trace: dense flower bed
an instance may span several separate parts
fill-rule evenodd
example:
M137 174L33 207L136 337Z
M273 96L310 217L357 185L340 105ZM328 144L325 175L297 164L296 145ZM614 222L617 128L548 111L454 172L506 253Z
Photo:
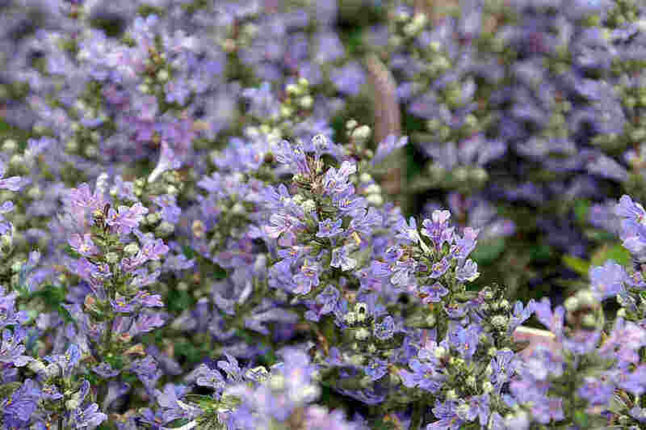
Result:
M433 6L431 2L324 0L309 1L93 0L1 1L0 138L0 422L5 429L427 429L642 428L646 420L646 279L646 163L644 6L632 0L466 0Z

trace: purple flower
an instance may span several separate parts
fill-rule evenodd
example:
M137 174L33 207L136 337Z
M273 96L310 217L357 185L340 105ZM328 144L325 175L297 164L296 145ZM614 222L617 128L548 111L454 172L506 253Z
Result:
M420 293L424 295L423 300L424 303L436 303L441 301L443 296L445 296L450 291L440 283L436 281L433 285L429 286L424 286L420 289Z
M327 314L333 311L340 297L340 293L337 288L329 284L316 298L316 302L321 305L319 312L320 316L321 315Z
M217 369L212 369L207 366L203 364L195 371L197 385L214 389L217 391L219 391L224 388L225 384L224 379L221 374Z
M348 271L354 269L357 264L356 260L348 256L348 248L349 247L345 246L340 248L335 248L332 252L332 256L330 266L333 267L339 268L344 271Z
M469 359L472 357L476 350L479 342L480 328L474 325L471 325L466 328L461 327L457 327L450 331L448 337L450 345L454 347L462 357Z
M475 230L469 227L464 229L464 236L460 238L459 236L455 238L455 244L452 248L451 251L454 257L458 259L466 259L470 253L474 250L477 243L476 239L478 235L479 230Z
M117 313L123 313L127 314L132 312L133 308L132 304L127 301L124 297L117 296L115 299L110 301L112 306L112 309Z
M0 207L0 235L4 235L8 233L11 234L12 230L12 224L8 222L2 222L6 220L3 214L13 211L15 205L10 201L5 201Z
M544 298L539 302L534 302L534 312L539 321L554 334L555 334L559 340L563 334L564 318L565 312L563 307L559 306L552 312L550 301L548 298Z
M132 300L132 303L139 305L143 307L163 307L164 305L161 299L161 296L157 294L151 294L145 291L139 291L136 295Z
M646 365L641 364L632 372L627 372L627 369L621 369L618 378L618 386L623 389L637 396L641 396L646 390Z
M162 220L172 224L178 223L181 213L181 209L177 206L176 199L175 195L171 195L163 194L165 195L157 196L152 199L155 204L161 208Z
M370 377L371 380L374 381L381 379L388 371L387 367L388 361L375 358L371 360L369 364L363 368L365 374Z
M101 412L100 411L98 406L95 402L84 408L79 407L73 411L72 420L76 428L93 429L99 426L103 421L107 420L107 415Z
M342 194L352 186L348 181L349 176L356 172L356 165L348 161L344 161L341 165L338 170L333 167L326 172L323 183L324 189L326 193L333 196Z
M106 223L113 228L114 231L121 234L128 234L139 225L144 216L148 213L148 209L142 206L141 203L137 203L131 207L124 206L120 206L116 212L112 207L108 212L108 215L106 219Z
M618 295L624 291L624 284L627 280L628 276L622 266L612 261L608 261L602 266L596 267L591 269L589 274L591 283L591 288L597 297L601 300Z
M111 378L118 375L120 371L112 368L110 364L103 362L98 365L93 367L92 370L94 372L103 378L107 378L105 379Z
M517 366L514 360L515 356L513 351L507 349L505 350L500 350L496 352L496 356L491 361L492 373L491 382L499 393L504 384L510 380L515 371Z
M333 237L338 235L345 230L341 228L342 220L340 219L334 222L330 219L326 219L322 222L319 222L319 229L316 236L320 238Z
M31 416L36 410L41 396L41 392L36 382L30 379L26 379L22 386L15 391L10 397L0 401L0 406L3 412L4 424L5 428L25 428L29 421Z
M359 93L362 85L364 84L366 79L365 73L358 62L352 62L343 67L333 70L330 77L333 82L340 93L353 96Z
M4 287L0 286L0 329L12 325L19 325L25 323L29 318L26 311L20 311L16 312L15 305L15 301L17 296L16 292L4 295L5 291Z
M423 390L435 393L441 388L444 376L437 372L431 363L422 362L415 358L409 362L410 371L401 369L399 372L400 376L404 385L409 388L418 387Z
M615 209L617 215L623 218L621 237L623 241L623 246L630 251L633 256L640 262L646 262L646 212L643 207L638 203L633 202L629 196L623 195Z
M533 403L531 410L532 414L536 421L542 424L549 424L550 421L559 421L564 419L564 413L562 407L562 398L547 397Z
M525 307L522 302L518 301L515 303L512 315L510 319L508 332L511 333L519 326L531 316L534 311L534 301L532 298Z
M130 330L132 336L142 333L146 333L164 325L165 321L161 313L153 313L151 314L148 313L144 314L139 314L135 323Z
M469 259L458 267L456 271L456 279L463 282L472 282L476 280L480 274L477 270L477 265L474 261Z
M603 379L590 377L584 377L583 384L579 389L577 394L588 401L590 405L606 405L611 398L614 392L614 386L610 382L607 377L603 377Z
M639 363L639 355L637 351L644 346L646 346L646 330L641 326L632 322L627 322L622 318L618 318L615 322L614 328L609 337L603 343L598 351L599 355L605 358L617 359L621 363Z
M17 327L12 331L8 329L3 330L2 337L2 342L0 346L0 363L12 364L17 367L25 366L32 358L22 354L27 350L23 343L23 342L27 334L25 329L21 327Z
M463 421L457 414L457 406L455 401L449 400L443 403L438 400L436 400L434 408L432 410L436 418L440 420L427 425L426 430L457 430L462 428Z
M137 260L142 261L159 261L161 257L167 254L170 248L160 239L156 239L144 242L143 246L135 258Z
M386 340L392 338L395 330L395 323L393 318L389 314L379 323L375 324L373 332L376 338L380 340Z
M85 234L82 236L78 234L72 234L68 240L68 242L72 248L81 255L86 257L90 257L98 253L98 249L92 240L91 234Z
M444 243L452 243L454 227L449 227L450 212L445 210L442 211L436 210L432 212L431 220L425 219L423 222L423 227L421 231L422 234L430 238L436 250L440 250Z
M3 178L5 171L4 163L0 162L0 189L7 189L11 191L18 191L21 187L22 178L15 176L8 178Z
M462 400L464 403L458 405L456 412L460 418L466 421L472 421L477 418L479 418L479 422L483 427L487 424L490 412L489 405L489 394L484 394L480 396L473 396L466 401ZM464 415L461 414L462 409L462 405L467 406Z
M401 217L398 221L395 227L395 231L396 233L395 237L402 240L406 243L417 243L422 242L417 228L417 224L414 218L410 216L408 224L405 219L406 218Z
M293 278L297 285L293 292L296 294L308 294L312 288L319 285L319 276L320 266L315 263L313 264L309 259L305 259L298 274Z
M278 238L281 234L292 231L303 226L299 219L291 215L283 213L277 214L275 213L270 216L270 225L264 226L264 230L268 237L274 239Z
M398 139L396 136L391 134L386 137L383 141L379 143L374 157L372 161L373 165L377 164L384 160L391 152L397 149L405 146L408 142L408 137L404 136Z
M431 267L431 273L428 275L432 278L435 279L440 277L446 273L450 266L450 261L448 257L444 257L441 261L434 263Z

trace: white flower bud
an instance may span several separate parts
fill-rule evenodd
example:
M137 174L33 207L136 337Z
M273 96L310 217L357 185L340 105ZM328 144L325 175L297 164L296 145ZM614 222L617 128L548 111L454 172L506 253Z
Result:
M352 137L355 139L362 141L366 140L370 137L371 133L371 131L370 127L366 125L362 125L362 126L356 128L352 133Z
M244 214L246 211L244 207L240 202L236 202L232 208L231 207L231 212L238 215Z
M440 359L447 355L447 350L443 347L439 346L435 348L434 353L435 357L438 359Z
M384 202L383 197L379 194L369 194L366 199L370 203L374 206L381 206Z
M163 221L163 222L159 224L155 230L155 233L159 236L165 237L173 233L175 226L169 222Z
M9 164L14 167L19 167L23 165L24 165L24 158L19 154L14 154L10 159Z
M373 183L366 188L366 193L371 194L377 194L381 193L381 188L378 184L374 183Z
M41 196L42 198L42 193L39 187L35 186L33 187L31 187L27 192L27 196L32 199L39 199Z
M314 101L312 97L308 95L306 96L301 98L299 102L299 104L302 108L306 109L310 109L313 105Z
M316 204L312 199L308 199L301 204L301 206L305 212L311 212L315 210L316 208Z
M124 247L124 251L127 255L132 256L133 256L138 253L140 249L137 243L133 242L131 242Z
M349 313L345 314L344 318L346 322L346 323L351 324L351 325L355 323L357 319L356 316L357 315L353 312L347 312Z
M145 219L147 223L151 224L155 224L156 223L161 219L161 215L157 212L153 213L151 213L147 214Z
M78 143L75 139L71 139L66 142L66 150L69 152L75 152L77 151L79 147Z
M281 105L280 108L280 114L281 116L286 118L292 116L293 114L294 113L292 108L288 106L284 105Z
M356 128L358 125L357 121L353 119L351 119L346 122L345 127L350 130Z
M283 375L279 374L274 374L270 376L268 383L269 387L273 390L280 391L284 389L285 385L285 379Z
M46 367L41 361L37 360L34 360L29 363L28 368L35 373L39 373L38 374L42 373L46 371Z
M117 253L113 252L110 252L105 255L106 262L113 264L118 262L119 260L119 256Z
M66 408L70 411L74 411L74 410L78 409L81 403L80 394L80 392L75 392L72 396L65 404Z
M18 147L17 143L15 140L11 139L5 139L3 143L2 150L5 152L14 152Z
M157 75L157 79L162 82L166 82L169 78L169 74L167 70L163 69L159 71Z
M365 328L359 328L355 333L355 338L360 341L367 339L370 335L370 332Z
M98 146L94 145L87 145L85 149L85 155L89 158L94 158L98 156L99 155L99 151Z

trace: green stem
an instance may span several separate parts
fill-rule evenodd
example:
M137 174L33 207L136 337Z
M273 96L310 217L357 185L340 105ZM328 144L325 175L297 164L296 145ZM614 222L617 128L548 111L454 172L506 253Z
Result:
M426 403L424 400L420 400L414 404L413 409L411 420L410 429L415 430L420 429L422 424L424 413L426 407Z

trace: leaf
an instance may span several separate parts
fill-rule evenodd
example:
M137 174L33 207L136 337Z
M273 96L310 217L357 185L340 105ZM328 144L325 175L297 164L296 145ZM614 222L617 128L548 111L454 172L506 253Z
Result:
M472 254L472 258L480 265L486 266L491 264L504 252L506 244L505 239L500 237L492 240L489 240L483 243L479 243Z
M563 263L569 268L573 270L577 273L583 276L587 276L590 268L590 263L580 258L569 255L564 255L562 259Z
M577 221L582 224L586 224L587 222L590 205L590 202L586 200L576 200L574 207L574 213Z
M599 266L604 264L608 260L613 260L622 266L629 267L632 261L630 253L620 244L616 244L610 245L606 244L593 252L590 263L593 266Z

